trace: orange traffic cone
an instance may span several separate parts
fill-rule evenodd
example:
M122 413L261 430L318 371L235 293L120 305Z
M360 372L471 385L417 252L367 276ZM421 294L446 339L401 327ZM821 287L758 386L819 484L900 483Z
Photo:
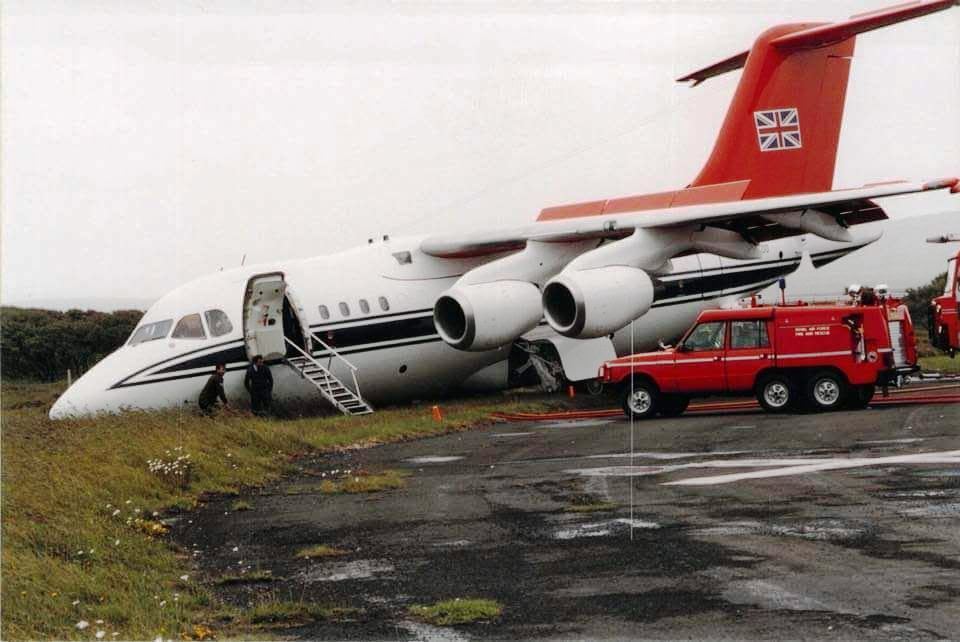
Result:
M435 422L442 422L443 418L442 409L437 405L432 406L432 417Z

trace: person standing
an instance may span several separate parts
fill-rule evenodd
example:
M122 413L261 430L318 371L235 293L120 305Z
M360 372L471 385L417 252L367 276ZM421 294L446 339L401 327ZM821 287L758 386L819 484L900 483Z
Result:
M273 379L269 367L265 366L262 355L255 355L246 372L244 384L251 397L251 408L254 414L262 416L269 412L272 398Z
M225 364L216 364L214 373L210 376L200 394L198 402L201 411L206 414L213 414L219 397L225 408L229 405L225 394L224 385Z

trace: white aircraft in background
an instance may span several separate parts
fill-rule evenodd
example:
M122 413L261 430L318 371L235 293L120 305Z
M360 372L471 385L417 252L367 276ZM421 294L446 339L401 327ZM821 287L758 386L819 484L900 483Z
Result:
M544 208L536 222L519 228L379 240L335 255L243 267L210 275L176 289L153 304L126 344L87 372L59 398L49 413L52 418L133 408L162 408L194 403L214 364L227 364L225 387L230 398L245 398L242 381L249 358L260 353L272 366L277 400L325 398L345 413L371 412L369 403L438 396L458 388L501 388L528 382L585 381L595 377L600 362L629 351L653 349L659 340L677 337L701 311L758 292L797 268L806 252L818 268L879 238L877 230L857 235L850 227L888 218L875 198L942 189L958 192L958 180L897 182L831 191L848 75L856 34L952 7L955 0L924 0L852 17L847 22L783 24L763 32L750 49L679 79L697 84L722 73L744 69L710 157L695 181L681 190Z

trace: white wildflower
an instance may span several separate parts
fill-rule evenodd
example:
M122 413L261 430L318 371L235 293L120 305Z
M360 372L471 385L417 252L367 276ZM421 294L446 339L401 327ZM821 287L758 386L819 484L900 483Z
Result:
M189 576L185 574L186 575L181 575L179 579L183 581L188 581L189 577Z
M120 514L120 509L115 509L112 514L114 517Z
M126 500L125 504L130 505L132 502L132 500L128 500L130 499Z
M99 619L94 622L97 624L103 624L105 620Z
M164 607L166 603L166 600L163 600L159 602L159 607Z
M101 630L98 630L95 635L96 638L98 639L102 639L105 635L105 631Z
M119 546L120 542L119 538L118 540L117 538L114 543L116 545L114 546Z
M89 623L85 620L82 620L78 622L75 625L78 630L83 630L89 627Z
M78 598L76 601L75 599L72 603L73 606L76 606L80 604L80 600Z
M236 546L231 550L234 552L238 552L239 548L240 547Z

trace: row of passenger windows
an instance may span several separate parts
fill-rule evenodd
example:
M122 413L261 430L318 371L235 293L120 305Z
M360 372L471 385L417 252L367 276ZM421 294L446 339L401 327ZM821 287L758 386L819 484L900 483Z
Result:
M349 304L342 300L338 305L339 312L342 317L348 317L352 314ZM361 314L369 314L371 311L371 307L367 299L361 298L358 303ZM381 310L386 312L390 310L390 305L388 299L383 296L379 296L377 300ZM325 305L321 304L318 308L321 318L325 320L330 319L330 309Z
M149 341L164 339L168 334L173 323L172 318L143 325L136 329L127 343L132 346ZM206 339L206 334L200 313L193 313L182 317L177 323L170 338L193 339ZM203 316L206 320L206 326L212 337L219 337L230 333L233 329L232 323L226 313L218 309L206 310Z

